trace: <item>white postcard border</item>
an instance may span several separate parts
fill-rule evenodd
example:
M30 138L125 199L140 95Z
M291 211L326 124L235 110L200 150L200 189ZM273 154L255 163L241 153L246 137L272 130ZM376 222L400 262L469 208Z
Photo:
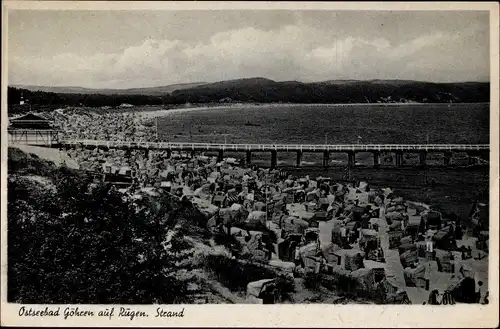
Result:
M402 327L494 327L498 325L498 273L499 163L499 111L499 27L499 3L489 2L411 2L346 2L342 3L282 2L121 2L104 1L94 2L60 1L4 1L2 5L2 92L1 195L1 324L15 326L184 326L287 327ZM6 132L7 104L6 100L7 88L7 9L39 9L54 10L58 9L97 10L204 10L255 9L263 10L284 9L304 10L308 9L341 10L490 10L490 68L491 72L490 135L490 226L489 279L490 305L427 306L417 305L404 306L398 305L377 306L371 305L256 305L168 305L156 306L124 305L122 306L149 313L149 317L133 319L115 317L111 320L105 317L70 317L64 321L64 317L19 317L20 306L31 307L27 305L7 303L6 298L7 276L7 240L6 197L7 183L6 170L7 140ZM115 307L115 315L121 305L60 305L60 313L63 314L66 307L78 307L82 310L91 310L97 312L106 308ZM154 318L158 306L165 310L178 311L184 309L184 318ZM30 305L38 309L48 307L55 309L57 305Z

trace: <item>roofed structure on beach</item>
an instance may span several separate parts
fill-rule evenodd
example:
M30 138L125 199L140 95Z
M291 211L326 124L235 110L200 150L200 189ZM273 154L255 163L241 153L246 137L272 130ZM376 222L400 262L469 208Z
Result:
M41 116L32 113L28 113L28 114L18 117L11 119L9 123L9 130L14 129L23 129L44 130L54 130L52 123L47 119Z
M31 113L13 118L9 120L8 133L9 142L15 144L38 145L44 145L48 146L57 143L58 137L60 130L54 126L52 122L42 116Z

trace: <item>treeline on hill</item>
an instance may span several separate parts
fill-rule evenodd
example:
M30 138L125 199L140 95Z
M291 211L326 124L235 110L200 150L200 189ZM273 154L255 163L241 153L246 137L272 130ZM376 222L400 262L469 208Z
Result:
M158 199L144 198L140 201L130 202L108 185L100 183L94 184L90 178L66 168L59 168L32 155L28 155L16 149L9 149L8 160L8 298L9 302L42 304L113 303L121 304L186 303L196 291L189 288L192 278L183 279L177 275L178 271L190 271L189 263L181 265L192 252L192 248L184 238L184 233L204 235L200 215L194 208L167 195L161 195ZM166 234L180 225L183 231L175 231L167 251L164 247Z
M141 105L161 105L170 102L168 95L163 97L144 95L116 95L86 94L60 93L37 91L33 91L10 87L8 89L8 103L10 108L20 103L21 96L31 104L36 106L43 107L77 106L96 107L106 106L115 107L122 104Z
M463 103L474 102L489 102L489 83L455 83L443 84L409 81L357 81L341 82L337 81L316 83L303 83L295 81L287 82L278 82L261 78L254 78L214 83L187 89L174 91L172 96L176 103L197 103L212 102L227 98L234 101L267 103L271 102L296 103L366 103L412 101L422 103L438 103L459 102Z
M381 102L460 103L489 102L489 83L472 82L466 83L432 83L412 81L392 80L350 81L333 81L313 83L304 83L295 81L283 82L277 82L262 78L252 78L219 82L178 90L160 96L156 95L148 95L147 89L140 95L112 94L92 94L60 93L33 91L11 87L8 88L8 104L12 106L19 103L22 94L31 104L39 106L81 106L94 107L109 106L114 107L122 104L141 105L176 105L190 103L247 102L268 103L374 103Z

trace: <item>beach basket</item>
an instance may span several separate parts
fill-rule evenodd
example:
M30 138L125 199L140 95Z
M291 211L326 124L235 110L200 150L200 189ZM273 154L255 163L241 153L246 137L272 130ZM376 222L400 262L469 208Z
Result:
M435 252L435 256L438 266L438 270L442 272L454 273L454 268L452 260L452 256L451 252L438 249L436 249Z
M352 250L348 250L345 254L345 269L349 271L354 271L356 270L364 267L363 258L364 260L364 253L360 251Z
M411 266L417 262L418 261L418 257L417 250L409 250L400 255L400 259L403 266L403 267L407 267Z
M402 254L406 252L407 251L412 250L416 250L417 248L415 244L413 244L407 243L409 244L400 245L398 248L400 254Z

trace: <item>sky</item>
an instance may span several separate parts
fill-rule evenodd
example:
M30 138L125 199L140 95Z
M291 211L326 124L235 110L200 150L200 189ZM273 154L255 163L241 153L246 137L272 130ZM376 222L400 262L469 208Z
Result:
M263 77L279 81L296 80L306 82L342 79L404 79L436 82L489 81L489 11L333 11L275 10L257 11L243 10L209 11L78 11L8 10L8 81L10 85L76 86L92 88L127 88L148 87L182 83L206 82L253 77Z

